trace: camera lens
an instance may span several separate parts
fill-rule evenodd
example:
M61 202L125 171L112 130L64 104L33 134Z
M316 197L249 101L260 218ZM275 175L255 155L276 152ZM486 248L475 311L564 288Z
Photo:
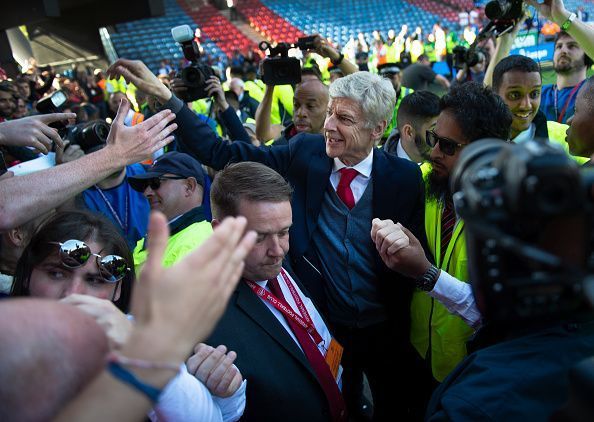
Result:
M189 87L197 87L201 86L204 82L203 74L200 70L192 66L191 66L184 69L182 73L182 79L185 85Z

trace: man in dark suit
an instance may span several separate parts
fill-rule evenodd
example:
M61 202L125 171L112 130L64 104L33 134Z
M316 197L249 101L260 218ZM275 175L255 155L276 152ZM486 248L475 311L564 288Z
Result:
M149 93L177 114L178 133L186 151L192 151L200 161L218 170L233 161L257 161L273 168L286 178L294 189L292 207L294 214L290 245L291 265L328 318L338 339L345 348L343 363L345 367L345 396L351 409L355 408L360 392L362 370L367 376L372 390L375 420L391 420L397 415L407 416L412 398L407 395L414 380L411 359L415 359L409 341L409 309L413 283L398 282L398 276L384 265L371 240L371 222L374 218L398 220L422 238L424 188L418 166L374 148L383 133L395 103L395 93L390 81L366 72L358 72L335 81L330 87L330 100L323 135L298 134L287 145L267 148L237 143L228 144L218 140L215 134L161 84L140 61L117 60L108 71L112 76L122 75L144 91ZM404 393L393 394L397 388Z
M214 345L224 344L237 353L236 364L246 379L246 407L242 421L269 421L276 420L299 421L346 421L346 408L338 387L342 370L339 366L340 358L331 361L334 352L340 350L313 303L306 295L303 286L282 265L289 246L289 229L292 224L291 196L292 190L288 183L275 171L259 163L245 162L230 165L216 175L211 191L214 226L226 217L242 215L248 219L247 229L257 232L257 243L246 258L241 281L231 299L228 308L207 343ZM308 327L293 325L300 322L291 316L291 311L301 317ZM277 299L289 307L289 314L278 307Z

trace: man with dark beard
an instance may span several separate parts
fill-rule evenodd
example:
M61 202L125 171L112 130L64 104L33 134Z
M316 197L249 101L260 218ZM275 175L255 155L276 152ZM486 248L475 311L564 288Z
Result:
M480 322L480 315L473 302L469 305L468 297L472 297L470 286L459 281L469 281L467 267L467 255L463 221L459 219L453 206L449 183L450 174L459 157L461 150L470 143L485 138L508 139L512 120L512 114L501 98L489 89L475 82L469 82L455 87L440 100L440 112L434 129L427 132L427 142L433 148L430 155L432 169L428 177L427 195L425 209L425 229L428 249L432 256L426 257L421 244L407 228L390 220L373 219L371 236L383 261L391 269L416 280L417 289L413 296L411 307L411 342L417 351L431 369L433 379L428 377L424 391L418 393L428 398L437 381L441 382L466 355L466 341Z
M587 69L592 65L592 60L589 56L585 54L584 50L572 36L568 32L560 31L556 37L553 64L555 72L557 77L556 84L547 84L542 87L542 96L540 109L545 113L547 120L565 124L569 118L574 114L575 102L578 93L586 78Z

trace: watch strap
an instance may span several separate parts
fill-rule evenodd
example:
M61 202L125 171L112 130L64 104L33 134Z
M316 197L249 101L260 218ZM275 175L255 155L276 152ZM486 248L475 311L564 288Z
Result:
M426 272L415 280L415 284L418 289L428 292L432 291L439 277L440 271L435 265L431 265Z
M576 14L572 12L561 26L561 28L563 31L567 31L570 27L573 22L577 17L577 15Z

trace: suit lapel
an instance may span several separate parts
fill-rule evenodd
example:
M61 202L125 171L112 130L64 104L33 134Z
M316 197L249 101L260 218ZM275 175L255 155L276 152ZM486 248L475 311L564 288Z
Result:
M332 169L332 159L326 156L325 152L316 157L312 157L312 162L308 167L306 197L306 210L307 216L306 221L308 233L308 238L310 238L317 225L317 220L321 209L322 203Z
M299 347L268 308L244 282L240 281L237 288L237 306L244 312L266 332L271 337L277 341L284 350L296 359L317 379L315 374L304 354Z

